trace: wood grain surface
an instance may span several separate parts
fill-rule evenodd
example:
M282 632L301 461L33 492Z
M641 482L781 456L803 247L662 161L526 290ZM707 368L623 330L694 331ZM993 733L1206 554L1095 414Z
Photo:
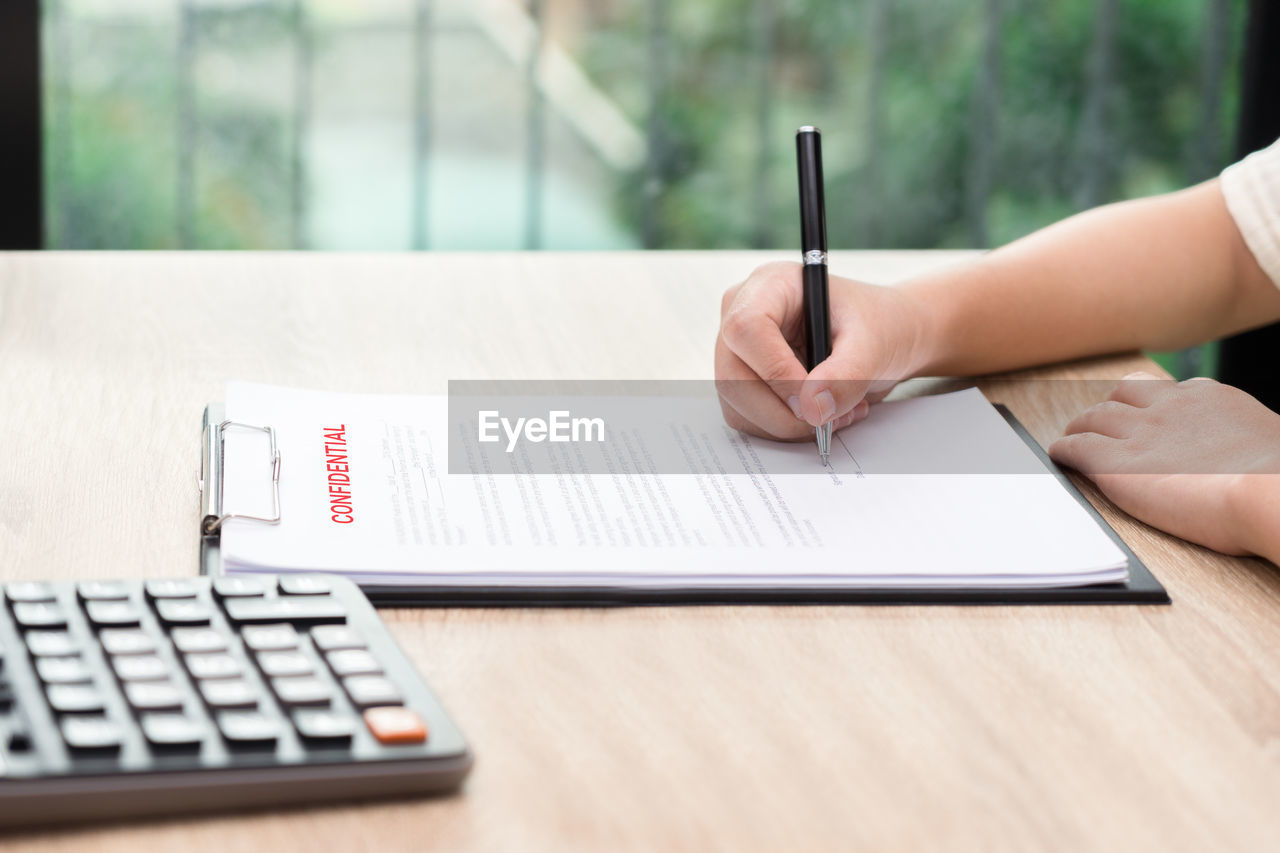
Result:
M1266 561L1222 557L1159 533L1116 512L1091 491L1106 516L1170 591L1173 606L890 607L846 606L387 610L392 631L459 721L478 755L476 769L461 793L447 798L76 828L0 838L0 846L37 850L325 850L801 849L1164 850L1276 849L1280 840L1280 572ZM182 576L196 572L200 416L230 378L348 391L442 392L449 378L709 378L720 292L773 254L737 252L570 254L0 254L0 579ZM1128 354L980 381L990 398L1007 403L1043 444L1144 358ZM957 253L836 253L833 271L885 283Z

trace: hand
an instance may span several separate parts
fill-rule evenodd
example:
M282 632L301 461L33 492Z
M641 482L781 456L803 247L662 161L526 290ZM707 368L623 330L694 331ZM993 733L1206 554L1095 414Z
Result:
M788 440L812 438L813 428L832 420L837 430L866 416L869 405L885 397L897 382L911 375L923 361L918 351L923 340L923 315L909 297L892 289L832 276L829 281L832 354L810 373L803 364L802 278L800 264L777 262L758 267L745 282L726 291L722 303L722 321L716 343L715 372L723 413L729 426L760 436Z
M1276 559L1276 530L1280 528L1276 496L1280 489L1280 416L1240 390L1205 378L1178 383L1138 372L1120 381L1108 400L1087 410L1068 425L1064 436L1049 447L1050 456L1090 477L1116 505L1139 519L1188 540L1231 554L1256 553Z

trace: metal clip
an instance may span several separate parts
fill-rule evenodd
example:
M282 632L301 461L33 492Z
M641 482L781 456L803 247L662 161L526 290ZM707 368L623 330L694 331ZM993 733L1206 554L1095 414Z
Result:
M281 456L278 449L275 430L269 426L259 426L224 420L213 424L206 420L201 479L204 513L201 530L207 535L217 532L225 521L232 518L275 524L281 521L279 481L281 466ZM225 432L230 426L264 432L268 435L270 446L270 459L272 482L272 517L258 516L232 512L224 512L225 460Z

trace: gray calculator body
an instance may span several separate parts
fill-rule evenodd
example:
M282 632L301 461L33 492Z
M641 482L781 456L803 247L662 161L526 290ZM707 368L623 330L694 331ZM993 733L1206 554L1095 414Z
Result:
M114 818L444 792L458 788L470 769L473 757L462 735L357 587L341 577L322 575L63 583L15 582L0 587L0 828Z

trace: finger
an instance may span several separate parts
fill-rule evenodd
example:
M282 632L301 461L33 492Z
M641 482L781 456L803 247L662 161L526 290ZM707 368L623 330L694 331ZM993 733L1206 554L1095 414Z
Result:
M1140 416L1140 410L1124 403L1113 401L1105 401L1088 409L1070 422L1064 430L1065 434L1094 433L1104 436L1121 439L1130 437Z
M799 394L799 400L801 411L806 421L815 426L843 417L866 398L875 377L866 377L867 371L858 369L858 357L849 351L852 346L840 347L840 339L836 338L836 352L812 370L805 380Z
M860 402L849 412L837 419L833 423L833 430L837 431L853 424L866 418L869 412L870 406L869 402L865 399Z
M881 402L891 393L897 385L896 381L887 381L871 384L864 398L871 405Z
M721 311L722 319L727 314L743 285L742 282L727 289L722 297Z
M798 264L773 263L759 268L739 288L723 315L720 336L730 351L736 356L783 401L797 395L808 372L797 356L789 340L789 333L796 331L801 312L800 268Z
M1109 396L1111 400L1139 408L1149 407L1160 397L1174 388L1175 384L1172 380L1160 378L1143 370L1125 376L1113 389Z
M720 402L725 422L730 428L764 438L772 438L734 408L721 397Z
M1118 439L1091 432L1084 432L1064 436L1050 445L1048 452L1054 461L1075 469L1093 480L1100 475L1116 471L1123 456L1123 442Z
M883 364L876 359L876 341L869 340L865 329L843 329L833 326L832 353L809 373L800 393L801 408L806 420L815 425L842 417L868 396L873 402L883 398L895 385L896 381L883 375Z
M771 413L767 419L759 417L760 408L754 406L760 402L758 398L763 396L777 402L771 391L765 385L747 386L743 383L735 383L738 387L738 399L727 397L723 391L720 395L722 406L727 406L737 412L740 417L752 424L754 428L746 431L762 437L785 441L795 441L812 437L814 428L805 422L794 417L788 409L784 415ZM742 392L749 390L756 400L741 400Z
M722 342L718 340L716 350L716 387L723 407L727 406L755 428L746 430L760 436L785 440L796 440L812 434L812 427L798 419L794 411L775 394L757 375Z

